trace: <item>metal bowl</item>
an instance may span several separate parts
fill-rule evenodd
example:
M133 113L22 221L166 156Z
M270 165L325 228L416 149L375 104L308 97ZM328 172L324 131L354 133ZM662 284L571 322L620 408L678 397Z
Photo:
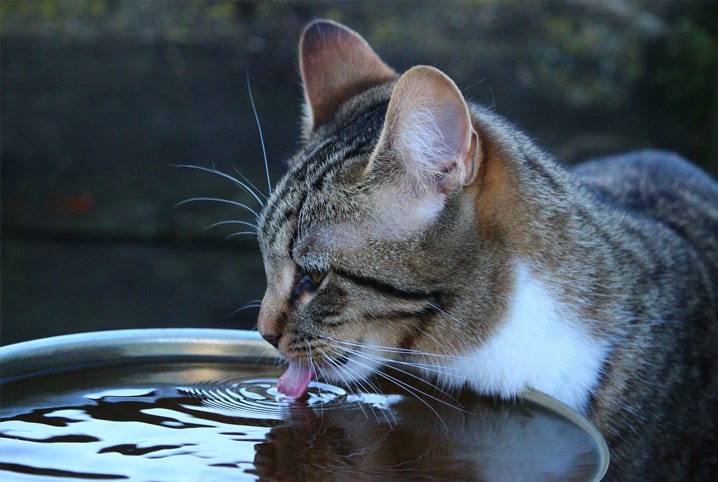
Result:
M296 401L283 399L274 386L281 371L277 352L255 332L211 329L146 329L97 332L41 339L0 348L0 479L25 481L29 473L57 480L123 477L132 480L389 480L545 480L547 472L565 480L598 481L605 475L610 457L603 437L588 420L547 395L533 391L514 402L501 402L465 392L447 394L408 375L396 375L395 383L377 382L354 391L314 381L306 398Z

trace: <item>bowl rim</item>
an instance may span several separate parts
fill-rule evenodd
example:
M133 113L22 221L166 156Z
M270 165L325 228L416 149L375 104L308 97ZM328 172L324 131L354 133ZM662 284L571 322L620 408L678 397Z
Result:
M265 360L281 362L280 354L255 331L207 328L145 328L141 329L110 330L86 332L56 336L21 342L0 347L0 385L9 381L55 372L60 372L91 365L115 364L119 358L125 364L154 360L169 361L173 359L213 361L240 361ZM608 446L603 436L589 419L553 397L534 389L529 389L519 397L537 404L564 417L584 431L595 441L601 463L596 472L596 480L601 480L608 470L610 459Z
M12 380L55 371L66 371L80 366L110 364L120 360L124 363L138 362L149 359L169 359L173 358L219 360L275 359L281 361L278 352L255 331L205 328L147 328L85 332L41 338L0 347L0 383Z

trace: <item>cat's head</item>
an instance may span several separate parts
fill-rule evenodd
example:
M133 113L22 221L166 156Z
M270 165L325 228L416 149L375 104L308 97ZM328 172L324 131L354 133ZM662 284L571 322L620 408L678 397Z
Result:
M483 180L482 161L486 147L480 139L475 118L454 81L433 67L417 66L398 76L357 33L330 21L316 21L307 27L300 41L300 65L305 97L304 141L282 180L278 183L260 219L259 237L268 283L258 320L258 331L290 361L289 377L297 380L284 383L286 391L299 395L315 372L330 380L354 381L363 379L389 358L420 352L456 354L481 337L497 311L505 285L497 274L508 261L499 248L501 232L477 228L477 201ZM484 314L477 322L474 315L477 308Z

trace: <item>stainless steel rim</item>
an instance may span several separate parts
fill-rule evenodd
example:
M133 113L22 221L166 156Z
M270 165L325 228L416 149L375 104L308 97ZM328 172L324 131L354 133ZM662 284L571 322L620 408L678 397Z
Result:
M0 347L0 377L4 379L21 377L54 370L64 371L73 367L90 364L115 363L120 359L124 364L142 360L182 358L222 361L232 360L243 361L261 359L280 360L277 352L255 331L212 329L171 328L167 329L145 329L115 330L73 334L34 340ZM552 397L536 390L530 390L522 396L527 400L543 406L565 417L585 431L596 442L601 463L595 480L600 480L607 472L610 460L608 447L602 435L588 419Z
M0 347L0 377L5 378L15 378L53 370L65 370L78 365L126 362L145 359L195 358L224 360L279 359L277 352L256 332L243 330L169 328L165 329L139 329L103 331L65 335L46 338Z

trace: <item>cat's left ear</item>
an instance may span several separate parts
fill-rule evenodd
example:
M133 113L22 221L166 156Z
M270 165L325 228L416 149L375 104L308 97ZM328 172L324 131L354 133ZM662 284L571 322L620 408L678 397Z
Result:
M381 84L395 79L397 75L394 70L387 66L360 35L343 25L329 20L317 20L308 25L301 36L299 51L300 70L305 97L305 118L304 133L306 138L313 128L330 120L339 105L353 95L371 86Z
M381 159L393 159L393 167L401 170L417 192L431 191L446 194L456 188L470 184L474 179L478 169L479 142L477 134L473 127L469 108L457 86L449 77L434 67L416 66L401 76L393 91L386 116L384 128L374 154L373 163L382 163Z

